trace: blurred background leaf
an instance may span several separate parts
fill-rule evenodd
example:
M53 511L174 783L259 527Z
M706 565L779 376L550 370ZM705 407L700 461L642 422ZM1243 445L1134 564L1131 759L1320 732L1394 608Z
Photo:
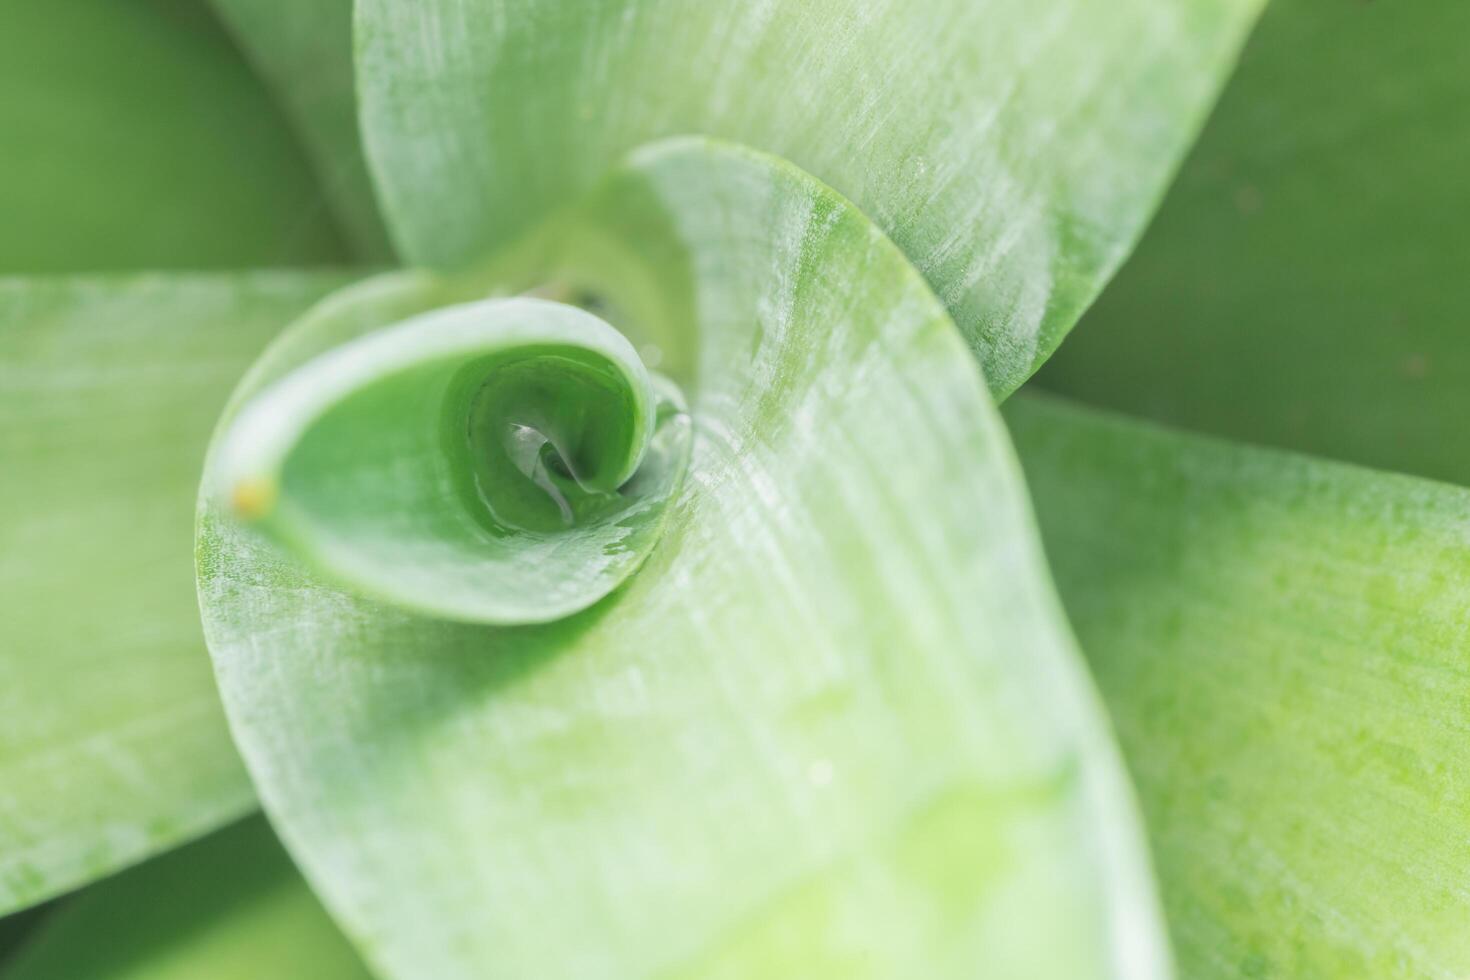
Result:
M291 980L371 980L370 975L301 878L264 820L258 816L96 885L59 906L0 971L0 980Z
M213 0L214 7L279 97L313 159L326 196L361 261L390 261L392 254L378 211L359 139L353 69L352 0Z
M54 910L51 904L43 904L4 916L0 916L0 977L4 976L4 967L27 941L49 914Z
M1049 388L1087 401L1204 431L1469 484L1470 454L1466 449L1466 395L1470 390L1470 127L1470 72L1465 68L1464 41L1470 34L1470 5L1452 0L1400 3L1282 0L1272 4L1246 49L1239 70L1139 249L1037 381Z
M339 262L346 253L308 163L282 113L205 6L193 0L7 0L0 43L0 273L306 265Z

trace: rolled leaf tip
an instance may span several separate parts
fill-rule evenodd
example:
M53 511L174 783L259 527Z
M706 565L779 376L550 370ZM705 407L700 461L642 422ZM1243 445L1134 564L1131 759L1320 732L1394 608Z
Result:
M662 534L665 505L681 486L693 435L681 419L684 401L670 381L649 374L632 343L611 325L583 309L542 299L517 297L441 307L348 339L288 371L249 400L226 432L217 463L225 504L234 517L344 587L412 611L470 622L510 624L552 621L593 605L634 572Z

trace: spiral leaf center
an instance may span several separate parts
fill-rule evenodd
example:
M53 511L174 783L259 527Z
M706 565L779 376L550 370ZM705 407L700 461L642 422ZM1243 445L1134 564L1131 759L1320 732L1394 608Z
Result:
M352 340L305 363L249 402L230 427L214 467L220 491L241 520L345 586L412 610L450 618L493 623L540 622L565 616L599 600L635 571L659 538L666 504L679 488L688 459L691 429L676 388L646 370L629 341L599 317L563 304L519 297L444 308Z

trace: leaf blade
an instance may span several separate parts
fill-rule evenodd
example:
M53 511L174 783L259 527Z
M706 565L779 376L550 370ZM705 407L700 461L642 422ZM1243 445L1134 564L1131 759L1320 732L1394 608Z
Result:
M228 387L279 327L345 278L339 274L256 273L0 280L0 454L23 478L0 481L0 689L0 911L32 904L239 816L253 807L253 795L224 726L190 590L190 509L210 428Z
M358 4L358 82L370 161L399 250L413 262L457 268L474 261L589 187L625 153L652 139L696 133L725 138L787 158L853 200L902 248L939 294L977 352L998 397L1013 391L1055 347L1130 246L1210 101L1259 5L1249 0L1134 0L1102 6L1061 2L947 0L938 7L889 2L863 4L616 3L589 12L582 3L440 0L408 6L370 0Z
M387 976L737 974L849 975L927 967L932 975L969 975L978 956L1028 975L1163 975L1167 960L1124 780L1032 547L1023 495L982 381L938 303L893 247L849 205L789 165L727 145L692 139L651 149L511 266L534 282L616 267L609 307L639 311L621 324L637 343L659 343L663 368L686 389L699 435L689 477L661 545L624 589L584 614L541 627L499 631L420 619L327 588L206 508L200 520L201 602L231 725L269 810L332 908Z
M1021 396L1006 409L1028 477L1059 588L1113 716L1142 800L1183 974L1200 977L1372 975L1387 977L1455 976L1470 967L1469 904L1460 886L1470 865L1462 773L1466 637L1462 617L1470 591L1470 493L1459 488L1171 431L1048 398Z
M211 0L215 8L279 93L313 159L325 194L356 247L356 257L363 261L387 261L393 256L378 210L359 138L352 58L352 0L317 0L308 4L263 0Z
M1470 466L1460 448L1464 392L1470 381L1470 351L1462 329L1470 310L1470 241L1457 220L1470 209L1470 185L1462 178L1470 135L1461 123L1470 83L1457 65L1458 39L1470 30L1470 15L1459 5L1346 5L1307 2L1274 4L1264 16L1216 113L1139 249L1038 382L1062 395L1192 429L1465 484L1470 482Z
M263 819L254 817L95 886L59 908L0 974L6 980L56 980L84 976L96 980L252 980L263 976L310 977L325 980L371 980L368 973L300 877Z

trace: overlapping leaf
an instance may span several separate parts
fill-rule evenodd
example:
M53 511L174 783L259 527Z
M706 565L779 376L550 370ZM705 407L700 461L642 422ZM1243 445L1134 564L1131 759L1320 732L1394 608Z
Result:
M1210 432L1470 484L1470 454L1464 450L1466 392L1470 390L1470 239L1464 224L1470 209L1470 128L1465 122L1470 85L1461 50L1470 30L1470 6L1451 2L1359 4L1293 0L1273 5L1243 56L1242 67L1138 252L1041 379L1047 386L1078 398Z
M590 187L625 153L651 139L689 133L718 135L788 159L846 195L895 241L931 283L982 360L993 392L1008 394L1053 350L1131 244L1202 117L1259 5L1258 0L982 0L750 3L739 0L624 0L590 6L574 0L361 0L357 6L358 80L365 137L392 232L409 262L456 266L475 261Z
M325 274L261 273L0 280L0 574L0 912L30 904L220 824L252 807L252 793L226 733L204 650L191 582L191 512L209 432L231 386L273 334L345 277Z
M490 628L424 618L335 589L209 505L200 516L200 574L207 633L234 730L266 805L321 894L375 965L390 977L533 976L972 975L977 962L1023 976L1159 976L1167 959L1125 787L1100 716L1045 581L1017 473L982 380L942 307L899 253L851 206L798 170L768 158L701 140L649 149L596 195L487 274L513 292L541 282L595 290L611 318L687 393L696 437L691 469L657 550L625 587L588 612L539 627ZM346 308L292 330L246 385L246 399L332 339L400 317L430 290L401 279L344 298Z
M269 977L321 980L371 980L368 972L307 887L263 820L254 818L103 883L54 912L30 942L0 972L4 980L254 980Z
M328 381L340 343L434 307L528 289L597 307L690 392L698 438L693 470L649 565L599 607L550 626L497 628L438 622L341 591L210 509L201 516L201 578L217 665L255 779L322 893L389 976L973 974L1151 976L1165 963L1122 781L1033 552L1023 497L980 379L959 355L954 324L900 256L851 205L790 166L716 144L686 142L647 151L587 203L520 238L639 143L673 132L711 131L785 154L848 193L928 277L1004 395L1047 356L1131 241L1254 9L1248 0L1111 4L768 5L364 0L360 15L366 119L396 236L413 259L463 266L514 243L474 276L394 276L343 295L292 330L245 384L251 396L306 364ZM1457 757L1465 500L1450 489L1168 435L1029 400L1013 410L1066 590L1141 778L1187 975L1457 975L1467 969ZM1059 384L1224 430L1452 476L1466 473L1447 436L1462 349L1451 335L1457 236L1422 230L1455 201L1457 73L1405 40L1457 13L1285 5L1136 273L1097 319L1129 321L1124 339L1058 370ZM139 332L133 285L100 298L75 282L23 288L0 391L23 414L0 435L41 479L4 488L9 578L25 603L0 624L24 641L0 660L28 692L54 681L57 698L14 702L0 820L23 844L3 853L11 905L31 901L214 824L248 803L165 588L176 538L152 534L243 351L322 283L249 277L184 299L153 280L162 320ZM268 73L321 72L286 92L348 225L376 255L370 192L356 163L342 3L294 10L234 0L221 5ZM151 870L146 887L122 879L58 922L27 975L260 975L255 946L304 914L303 952L328 933L299 883L224 932L141 936L136 972L75 941L183 872ZM190 262L260 254L284 240L266 209L239 242L194 249ZM58 613L56 582L81 576L106 597L76 621ZM162 252L105 228L95 262L127 264ZM216 315L240 331L188 347L179 324ZM177 356L150 387L139 379L153 331ZM1340 111L1325 94L1351 72L1377 79ZM59 223L33 255L88 255ZM374 441L356 407L335 421L370 455ZM62 707L97 719L81 738L63 741ZM165 450L139 443L161 418L179 425ZM1348 409L1365 389L1385 408L1366 422ZM327 971L361 969L325 938ZM1308 48L1326 70L1279 72ZM104 618L125 642L94 643ZM59 659L28 653L61 638Z
M1470 780L1464 768L1470 674L1470 490L1264 450L1233 446L1022 395L1007 408L1062 596L1112 713L1145 808L1182 975L1192 977L1457 977L1470 972Z
M325 194L362 260L387 260L391 254L366 170L358 130L352 59L352 0L311 0L307 3L276 0L211 0L217 10L279 94L284 108L292 114L302 141L311 153Z

